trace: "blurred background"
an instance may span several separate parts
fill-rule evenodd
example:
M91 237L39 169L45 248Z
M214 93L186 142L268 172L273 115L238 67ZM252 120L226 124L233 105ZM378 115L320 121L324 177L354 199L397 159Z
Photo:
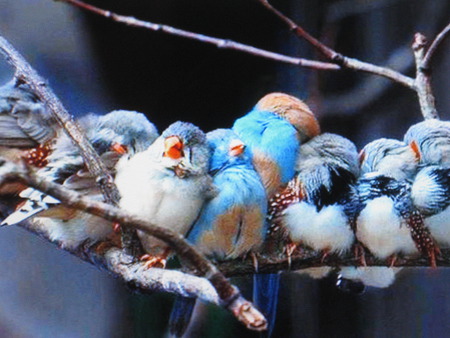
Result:
M285 91L308 101L319 117L323 131L339 133L353 140L359 148L369 141L381 137L401 138L410 125L421 120L418 102L413 92L395 83L377 77L351 71L329 72L309 70L162 34L124 26L50 0L2 0L0 6L0 34L9 40L46 79L72 114L79 116L89 112L102 114L118 108L142 111L162 130L175 120L191 121L207 131L220 127L230 127L235 119L243 115L265 94L272 91ZM21 229L10 227L0 231L0 337L164 337L173 296L159 294L144 296L133 294L106 274ZM401 273L393 286L385 290L369 289L360 297L337 291L331 279L316 281L292 273L283 275L278 315L274 337L450 337L450 270L441 268L434 271L427 269L409 269ZM410 46L414 33L420 31L432 39L450 20L450 2L446 0L272 0L274 5L292 17L310 32L344 54L381 65L387 64L410 75L414 75L414 64ZM311 47L294 36L255 1L167 0L140 1L98 0L91 3L118 13L241 42L272 51L308 58L320 57ZM217 337L244 336L254 337L223 310L204 305L197 310L201 315L191 328L190 335ZM434 59L433 87L442 119L449 118L450 44L447 40ZM4 60L0 60L0 81L7 82L14 72ZM235 282L250 296L250 280L242 278Z

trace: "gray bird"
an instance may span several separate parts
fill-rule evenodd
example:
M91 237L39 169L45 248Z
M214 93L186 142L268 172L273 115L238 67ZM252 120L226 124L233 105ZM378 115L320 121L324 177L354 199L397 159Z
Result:
M358 156L355 145L347 139L338 135L326 133L314 138L302 146L296 168L297 173L294 179L290 181L286 189L281 193L276 195L269 203L269 218L273 224L270 232L278 231L280 227L286 229L288 238L294 245L303 244L317 251L322 251L325 256L329 253L341 254L349 250L354 242L354 235L346 206L359 173Z
M56 136L59 127L45 106L32 92L28 86L15 81L11 81L0 87L0 156L12 161L17 162L24 160L30 164L37 167L41 167L46 164L46 158L51 150L53 138ZM17 201L17 194L26 187L18 183L7 183L0 187L0 204L5 207L5 213L7 213L7 206L13 206Z
M419 144L419 150L421 157L421 168L414 180L411 191L412 200L416 208L418 208L425 217L424 221L431 234L441 247L450 247L450 138L450 123L447 121L431 120L427 120L411 127L407 132L404 139Z
M395 261L397 254L402 253L408 255L414 255L420 253L427 255L430 259L431 266L435 266L435 257L436 249L435 244L428 230L423 223L423 218L419 211L414 207L411 198L411 180L416 173L420 156L417 145L413 142L409 145L397 140L387 139L379 139L368 144L361 153L362 171L362 176L358 183L358 193L360 204L356 224L356 235L359 241L367 247L374 256L380 259L390 258L392 266Z
M211 178L208 173L210 155L210 150L204 133L197 127L192 124L183 122L175 122L166 129L158 139L146 150L129 159L120 160L117 166L116 184L121 195L120 207L144 219L153 224L170 229L184 236L188 231L198 216L205 201L214 196L214 190ZM147 266L165 266L166 259L170 252L169 246L161 240L138 231L143 247L147 254L143 259L147 259Z
M2 225L16 224L33 216L32 223L33 227L48 234L50 239L60 242L64 248L75 248L86 241L94 242L105 238L111 233L112 227L110 222L98 217L63 206L58 200L30 188L23 191L20 196L27 199L27 202L5 220ZM86 132L87 137L109 170L113 171L117 162L121 158L127 158L145 149L159 136L156 129L143 114L132 111L117 110L103 116L88 115L80 119L79 124ZM78 148L64 132L56 140L53 151L47 158L48 164L37 172L38 175L48 180L61 184L82 194L101 201L104 199L94 179L87 170Z

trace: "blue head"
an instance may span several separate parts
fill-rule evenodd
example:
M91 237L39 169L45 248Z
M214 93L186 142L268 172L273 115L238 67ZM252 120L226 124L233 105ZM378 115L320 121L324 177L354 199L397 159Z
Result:
M212 156L210 162L210 172L213 174L232 166L243 166L251 168L252 167L251 160L251 154L245 145L235 133L230 129L217 129L207 134L207 139L212 151Z

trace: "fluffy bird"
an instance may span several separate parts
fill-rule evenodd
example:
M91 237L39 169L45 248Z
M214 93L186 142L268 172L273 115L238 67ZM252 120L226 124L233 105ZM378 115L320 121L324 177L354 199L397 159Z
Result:
M359 174L358 155L355 145L347 139L338 135L325 133L314 138L301 147L297 167L297 174L284 190L273 197L269 205L269 219L272 223L270 231L272 235L280 230L285 231L288 242L293 243L292 247L303 244L317 251L323 252L324 256L330 253L342 254L350 249L354 241L354 234L351 227L351 220L347 205L353 191L353 187Z
M217 196L206 203L188 236L188 240L193 244L206 256L215 260L225 260L243 257L259 248L267 231L265 220L267 208L267 200L264 188L260 179L252 164L250 152L239 138L231 129L218 129L207 134L207 138L212 150L210 169L214 184L218 192ZM179 297L175 303L170 322L171 332L177 336L181 336L186 328L195 304L195 299Z
M210 156L210 150L204 133L197 127L192 124L183 122L175 122L167 128L155 142L144 151L137 154L131 158L119 161L115 182L121 195L120 207L144 219L153 224L170 229L185 236L198 216L204 202L214 196L215 190L208 172ZM147 254L143 259L147 259L147 266L165 266L166 259L170 252L170 247L162 241L139 230L138 235Z
M405 136L405 141L410 142L415 142L419 145L419 149L421 157L421 168L414 180L411 191L411 194L414 205L418 208L425 217L424 222L434 238L441 247L450 247L450 182L450 123L446 121L428 120L410 127Z
M417 145L414 141L409 145L397 140L387 139L379 139L368 144L361 152L361 168L363 175L358 183L359 209L356 224L356 235L359 241L367 247L374 256L380 259L390 259L393 266L397 254L401 253L409 255L421 253L429 256L431 265L435 267L435 255L437 251L433 240L424 224L422 215L413 205L411 198L411 182L407 179L412 179L416 173L420 157Z
M52 141L56 135L58 127L56 122L48 111L43 103L35 96L27 85L18 83L15 81L11 81L0 87L0 156L12 161L25 160L31 165L38 167L43 167L46 163L46 158L50 151L52 145ZM5 213L9 213L9 208L14 206L17 202L17 194L26 187L18 183L9 183L4 185L0 188L1 206L5 208Z
M305 103L295 97L282 93L270 93L262 98L248 114L236 120L232 128L249 148L253 154L253 163L262 180L269 198L273 196L281 185L287 184L294 176L296 162L300 145L320 133L320 129L317 119Z
M48 234L50 239L60 242L64 248L75 248L86 241L93 242L106 238L113 230L110 222L95 216L65 207L57 199L30 188L23 191L20 196L28 200L2 223L4 225L15 224L36 215L32 220L33 227ZM127 158L135 153L145 150L158 136L156 128L143 114L133 111L117 110L102 116L88 115L80 119L79 124L86 132L87 137L104 162L108 169L113 170L119 159L123 157ZM78 148L65 133L61 133L54 145L53 150L47 159L48 164L37 172L40 177L58 183L94 199L103 200L101 192L94 179L87 170Z

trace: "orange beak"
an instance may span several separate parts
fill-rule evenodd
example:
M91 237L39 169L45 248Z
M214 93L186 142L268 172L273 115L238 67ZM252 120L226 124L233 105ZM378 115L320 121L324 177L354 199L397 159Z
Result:
M118 143L116 143L111 146L111 150L121 155L122 155L126 154L128 150L126 146L122 144Z
M359 165L361 166L365 159L366 155L365 151L363 150L362 149L359 153Z
M419 162L421 158L420 150L418 146L416 141L412 141L409 145L415 154L416 156L416 158Z
M236 157L240 155L244 152L245 146L241 141L235 140L231 142L230 146L230 150L229 152L230 156L232 156Z
M168 157L172 159L178 159L183 156L183 144L179 137L175 136L171 136L167 138L166 138L164 142L164 144L165 150L163 155L164 157Z

